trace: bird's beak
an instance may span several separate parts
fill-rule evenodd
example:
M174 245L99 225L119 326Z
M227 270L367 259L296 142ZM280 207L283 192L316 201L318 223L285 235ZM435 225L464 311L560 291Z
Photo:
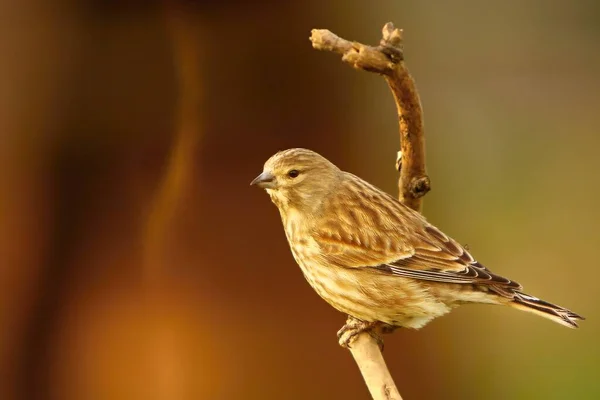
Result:
M253 186L257 186L261 188L268 189L272 189L276 188L275 179L274 175L269 172L265 171L258 176L252 181L250 185Z

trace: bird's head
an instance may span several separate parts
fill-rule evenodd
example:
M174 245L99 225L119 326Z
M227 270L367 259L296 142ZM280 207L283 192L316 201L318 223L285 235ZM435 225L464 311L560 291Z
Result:
M300 148L295 148L278 152L266 161L262 173L252 181L251 185L266 189L272 199L278 207L292 206L297 207L317 207L322 201L325 196L335 190L336 184L340 178L341 170L325 158L313 151Z

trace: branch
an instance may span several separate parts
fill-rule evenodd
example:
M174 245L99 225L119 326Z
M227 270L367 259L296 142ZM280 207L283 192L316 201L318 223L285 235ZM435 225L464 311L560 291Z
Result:
M402 30L395 29L392 23L388 23L383 27L380 45L375 47L342 39L328 30L312 30L311 40L314 48L342 54L342 60L359 69L380 74L384 76L393 94L397 106L400 131L400 142L401 150L395 165L400 172L399 183L399 201L417 211L421 210L422 198L430 189L430 181L425 168L425 151L422 109L418 93L413 79L404 63ZM349 348L360 370L374 400L402 400L400 395L387 368L377 341L374 337L382 333L380 328L374 328L373 335L364 332L356 336Z
M425 154L422 109L418 93L413 79L405 65L402 42L402 30L394 28L393 23L387 23L382 30L383 37L379 46L375 47L343 39L328 30L322 29L314 29L310 39L315 49L330 51L342 54L342 60L350 64L355 68L384 75L387 82L393 94L397 106L399 119L401 152L398 158L397 167L400 172L399 185L399 200L413 209L421 211L422 198L430 189L430 181L425 169Z

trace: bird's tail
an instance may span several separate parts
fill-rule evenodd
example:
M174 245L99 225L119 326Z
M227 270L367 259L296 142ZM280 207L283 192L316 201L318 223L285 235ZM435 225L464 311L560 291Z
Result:
M511 306L521 310L530 312L549 319L570 328L579 328L575 320L584 320L585 318L567 309L547 302L532 296L516 291L515 290Z

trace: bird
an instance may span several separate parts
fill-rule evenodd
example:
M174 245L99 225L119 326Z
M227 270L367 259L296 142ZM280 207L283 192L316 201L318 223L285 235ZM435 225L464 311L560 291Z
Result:
M278 152L267 160L260 175L252 181L250 185L265 189L278 209L292 254L309 284L326 302L349 317L348 321L338 333L339 344L347 348L359 333L371 333L382 347L382 341L377 332L386 333L398 328L418 329L461 305L478 303L503 305L533 313L570 328L578 328L577 320L585 319L574 312L523 292L521 284L492 272L474 258L464 246L427 221L423 215L403 204L394 197L353 174L344 171L316 152L299 147Z

